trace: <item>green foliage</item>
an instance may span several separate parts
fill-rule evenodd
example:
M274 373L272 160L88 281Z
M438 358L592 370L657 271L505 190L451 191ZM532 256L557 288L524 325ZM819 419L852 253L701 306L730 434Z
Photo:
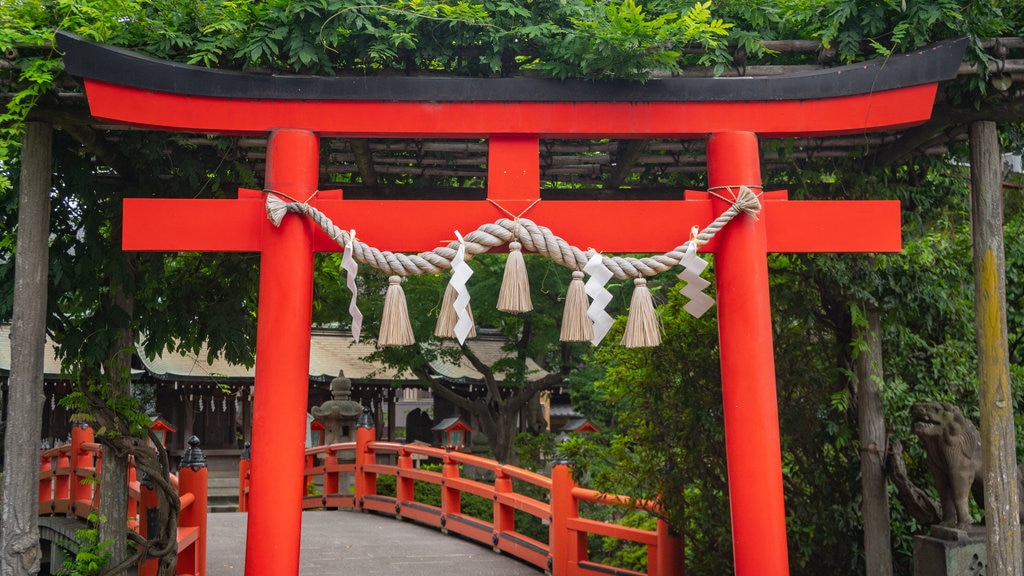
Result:
M682 48L692 44L713 48L723 41L732 25L711 17L711 2L697 3L684 14L671 11L659 14L651 14L633 0L623 0L621 4L584 1L571 6L575 12L568 17L573 27L549 43L540 43L544 49L557 52L560 57L536 62L530 66L559 78L574 77L594 78L611 77L644 80L655 70L678 72Z
M101 373L83 357L70 357L66 368L76 385L67 395L60 399L60 405L69 408L71 421L88 423L93 427L97 438L145 437L152 421L144 412L138 397L116 385L115 379ZM107 417L108 414L117 414L116 422Z
M591 538L589 547L591 559L600 563L637 572L646 573L648 564L648 550L646 546L616 538L600 536ZM657 518L644 511L632 510L623 515L616 523L622 526L650 531L655 531L657 527Z
M468 493L462 493L460 497L461 510L463 514L489 522L493 520L493 504L490 500ZM420 480L414 480L414 501L423 504L440 508L441 504L441 485ZM378 475L376 486L378 495L393 497L397 497L396 477L387 475ZM443 465L427 463L422 465L420 469L440 472ZM460 464L460 475L464 472Z
M59 544L67 556L56 576L100 576L111 558L111 541L99 541L99 530L97 525L105 520L95 514L90 514L88 521L90 526L77 530L73 542L64 542Z
M517 436L515 444L518 455L518 466L541 474L549 464L551 459L556 453L556 437L554 433L545 432L538 434L523 433Z

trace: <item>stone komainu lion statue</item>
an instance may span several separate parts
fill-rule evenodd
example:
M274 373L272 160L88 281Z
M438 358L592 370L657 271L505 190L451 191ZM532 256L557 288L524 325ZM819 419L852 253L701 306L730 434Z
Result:
M921 439L928 459L928 465L934 477L941 504L942 525L965 529L972 523L968 503L969 496L973 495L978 505L984 507L983 488L983 469L981 439L977 427L964 416L958 407L950 403L930 401L915 404L910 408L912 432ZM1022 495L1022 465L1017 468L1017 494ZM1024 506L1021 506L1021 519L1024 523Z
M958 407L950 403L930 401L915 404L910 408L912 432L921 439L940 499L943 525L965 529L973 522L969 512L968 499L972 493L979 506L983 501L982 449L980 435L974 424L965 418Z

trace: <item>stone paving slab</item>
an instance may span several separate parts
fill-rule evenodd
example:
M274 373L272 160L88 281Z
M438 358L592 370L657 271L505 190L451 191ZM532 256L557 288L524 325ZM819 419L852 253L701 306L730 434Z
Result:
M308 511L303 513L302 542L300 552L300 576L475 576L479 575L504 576L534 576L544 573L533 566L470 541L413 523L367 513L348 511ZM211 576L244 576L246 513L218 513L208 515L207 573Z

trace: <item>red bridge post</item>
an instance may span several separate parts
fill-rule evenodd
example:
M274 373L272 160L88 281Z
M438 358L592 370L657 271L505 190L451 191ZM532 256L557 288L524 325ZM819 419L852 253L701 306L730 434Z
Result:
M410 470L414 468L414 463L411 455L406 449L402 449L399 453L397 461L398 473L396 476L396 498L399 503L413 501L415 498L415 480L401 472L404 470Z
M198 537L193 545L194 553L190 552L179 557L178 573L202 575L206 575L206 556L208 489L208 471L204 455L199 447L199 439L193 435L189 440L189 446L182 458L178 472L179 495L191 494L195 497L191 504L183 509L179 517L179 528L198 528Z
M375 424L368 408L364 407L362 415L357 423L356 436L355 469L355 484L354 503L356 508L362 508L363 497L376 495L376 474L365 470L366 465L375 463L375 455L369 444L376 440Z
M248 502L250 471L251 445L247 442L240 455L239 470L238 512L248 512Z
M322 492L324 496L338 494L340 489L339 473L336 469L332 470L332 467L336 466L338 462L338 451L332 448L328 448L323 454L324 462L324 468ZM315 461L310 464L316 464Z
M95 469L96 465L94 452L85 449L83 445L94 443L94 433L92 428L84 424L80 424L73 427L71 433L71 445L69 450L70 470L68 478L69 486L69 497L70 501L68 510L72 513L84 518L88 516L88 511L81 513L80 505L84 505L88 510L92 508L93 485L89 483L83 483L79 474L87 469L91 473L95 470L97 479L99 470Z
M53 512L55 500L54 487L54 473L53 460L50 456L40 455L40 474L38 498L38 510L39 514L48 514Z
M649 574L660 576L685 576L685 569L684 540L681 534L675 534L664 520L659 519L657 523L657 542L656 571L649 570Z
M68 445L65 449L58 452L55 464L54 472L55 476L54 483L54 498L53 511L57 513L66 514L70 512L71 492L70 494L71 478L73 473L72 464L72 445ZM73 434L72 440L76 439Z
M441 507L442 529L447 533L444 527L445 524L443 520L449 515L455 514L456 515L461 514L461 490L458 488L451 488L445 480L459 477L459 467L458 463L452 460L446 451L442 466Z
M148 539L153 531L158 529L157 525L159 510L159 501L155 490L149 480L143 478L140 485L139 533L144 538ZM143 557L140 561L138 569L138 576L156 576L159 566L159 559Z
M493 527L496 535L513 532L515 528L515 509L501 502L497 496L500 494L510 494L514 492L512 479L502 468L498 468L495 472L494 486L495 496L493 507Z
M587 543L585 533L569 530L569 519L579 518L579 507L572 493L575 486L570 466L563 460L556 460L551 472L551 517L549 528L550 571L553 576L568 576L570 568L586 556Z
M139 518L139 502L131 497L131 488L137 484L137 470L134 458L130 458L128 465L128 479L129 495L127 507L129 523Z

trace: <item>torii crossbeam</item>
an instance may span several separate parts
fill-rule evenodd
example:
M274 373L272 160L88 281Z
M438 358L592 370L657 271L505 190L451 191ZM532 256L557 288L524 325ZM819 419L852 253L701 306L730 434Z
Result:
M265 76L212 70L161 61L60 33L58 39L68 73L83 77L92 114L103 120L160 130L204 133L268 135L266 188L302 200L317 192L320 136L486 138L489 143L487 200L394 201L346 200L341 191L320 194L309 201L342 227L356 229L362 242L391 251L430 251L457 229L468 230L531 206L529 216L573 244L613 252L666 252L684 243L692 225L705 226L730 206L725 199L743 186L761 190L758 137L816 136L868 132L914 125L929 119L938 82L954 78L966 46L965 40L941 43L907 55L812 73L768 78L666 79L643 83L585 83L522 79L348 78ZM314 252L340 249L304 217L290 214L277 229L266 218L263 192L242 190L237 200L127 199L124 204L124 250L195 251L252 251L261 253L251 485L246 556L247 576L298 574L304 438ZM715 254L725 426L736 574L788 575L788 562L766 253L771 252L868 252L901 250L900 205L889 201L787 201L784 193L767 193L759 220L743 215L729 223L704 249ZM708 185L719 192L658 201L540 201L539 140L557 138L707 138Z

